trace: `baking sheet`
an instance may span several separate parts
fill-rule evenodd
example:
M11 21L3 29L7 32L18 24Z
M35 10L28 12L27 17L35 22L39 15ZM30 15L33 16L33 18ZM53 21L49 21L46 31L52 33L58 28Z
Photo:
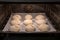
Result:
M24 27L26 26L23 24L24 19L26 14L29 14L33 16L33 19L31 20L34 20L35 16L40 14L45 16L46 18L47 23L49 26L50 30L46 32L52 32L56 31L53 27L53 26L49 20L48 21L48 17L46 17L45 13L12 13L6 25L2 31L7 32L5 31L9 31L10 22L13 15L17 14L21 15L22 19L21 26L21 30L18 32L26 32ZM42 32L38 30L36 26L34 26L36 30L36 31L33 32ZM28 33L28 32L27 31L27 33Z

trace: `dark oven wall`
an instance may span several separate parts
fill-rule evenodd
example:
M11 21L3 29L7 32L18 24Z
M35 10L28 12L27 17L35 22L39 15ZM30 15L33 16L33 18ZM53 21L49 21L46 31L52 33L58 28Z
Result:
M49 4L51 5L47 4L46 3L46 7L47 15L55 26L55 27L59 32L60 30L60 5L58 4Z
M3 22L4 27L7 22L7 19L8 20L11 13L20 13L18 12L25 13L30 13L28 12L33 13L42 12L46 12L46 14L54 25L56 26L54 27L58 30L60 30L59 25L60 27L59 23L60 24L59 12L59 8L57 8L56 4L4 4L3 7L3 12L4 12L6 16L8 16L5 20L6 22ZM57 13L58 13L58 14L57 15ZM58 25L58 26L57 27L57 25Z
M4 28L9 18L11 9L10 5L4 4L0 4L0 31Z
M15 13L21 12L23 13L26 12L24 13L29 13L32 12L30 13L42 12L44 11L44 4L12 4L12 12Z

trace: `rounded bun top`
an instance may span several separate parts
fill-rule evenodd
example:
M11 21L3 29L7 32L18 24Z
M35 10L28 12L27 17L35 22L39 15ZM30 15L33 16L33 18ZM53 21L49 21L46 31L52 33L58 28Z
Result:
M28 14L25 16L25 19L32 19L32 16Z
M17 15L15 15L11 18L16 19L22 19L21 16L16 14Z
M34 18L37 20L45 19L45 16L42 15L38 15Z

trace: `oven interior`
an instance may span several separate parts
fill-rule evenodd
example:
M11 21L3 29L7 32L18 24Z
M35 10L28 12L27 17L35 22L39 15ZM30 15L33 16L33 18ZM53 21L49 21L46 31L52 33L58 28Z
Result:
M45 12L46 14L46 15L52 23L52 25L55 25L53 26L57 31L55 32L59 32L60 30L60 5L58 4L0 4L0 32L3 33L3 32L2 31L5 26L6 25L8 20L9 20L11 13L36 13ZM7 35L4 34L5 36L4 37L7 36L8 38L8 33L6 31ZM1 35L3 38L3 34ZM12 35L11 34L11 36L12 36ZM22 36L22 38L23 38L23 37Z
M60 29L60 24L59 26L60 22L60 8L59 10L60 6L59 4L0 4L0 16L1 14L0 19L0 31L4 28L7 22L8 21L11 14L12 13L36 13L45 12L47 16L54 26L54 27L58 32Z

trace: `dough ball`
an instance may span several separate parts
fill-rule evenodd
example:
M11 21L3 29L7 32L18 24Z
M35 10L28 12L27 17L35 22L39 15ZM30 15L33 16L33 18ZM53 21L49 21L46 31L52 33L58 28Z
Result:
M21 17L20 15L14 15L12 18L15 20L19 19L20 21Z
M34 18L37 20L45 19L45 16L42 15L38 15Z
M25 24L25 26L29 26L27 25L33 26L33 24Z
M46 20L37 20L35 21L38 25L46 23Z
M24 24L27 25L34 23L31 21L33 20L24 20Z
M20 31L20 26L18 25L12 25L14 26L10 26L9 31L17 32Z
M40 24L42 25L38 26L38 29L43 32L46 31L50 30L49 29L49 26L46 24Z
M34 32L35 30L35 28L33 26L29 25L25 27L25 30L28 32Z
M11 20L11 25L20 25L21 21L17 20Z
M29 19L27 20L32 19L32 16L28 14L28 15L25 16L25 19Z

